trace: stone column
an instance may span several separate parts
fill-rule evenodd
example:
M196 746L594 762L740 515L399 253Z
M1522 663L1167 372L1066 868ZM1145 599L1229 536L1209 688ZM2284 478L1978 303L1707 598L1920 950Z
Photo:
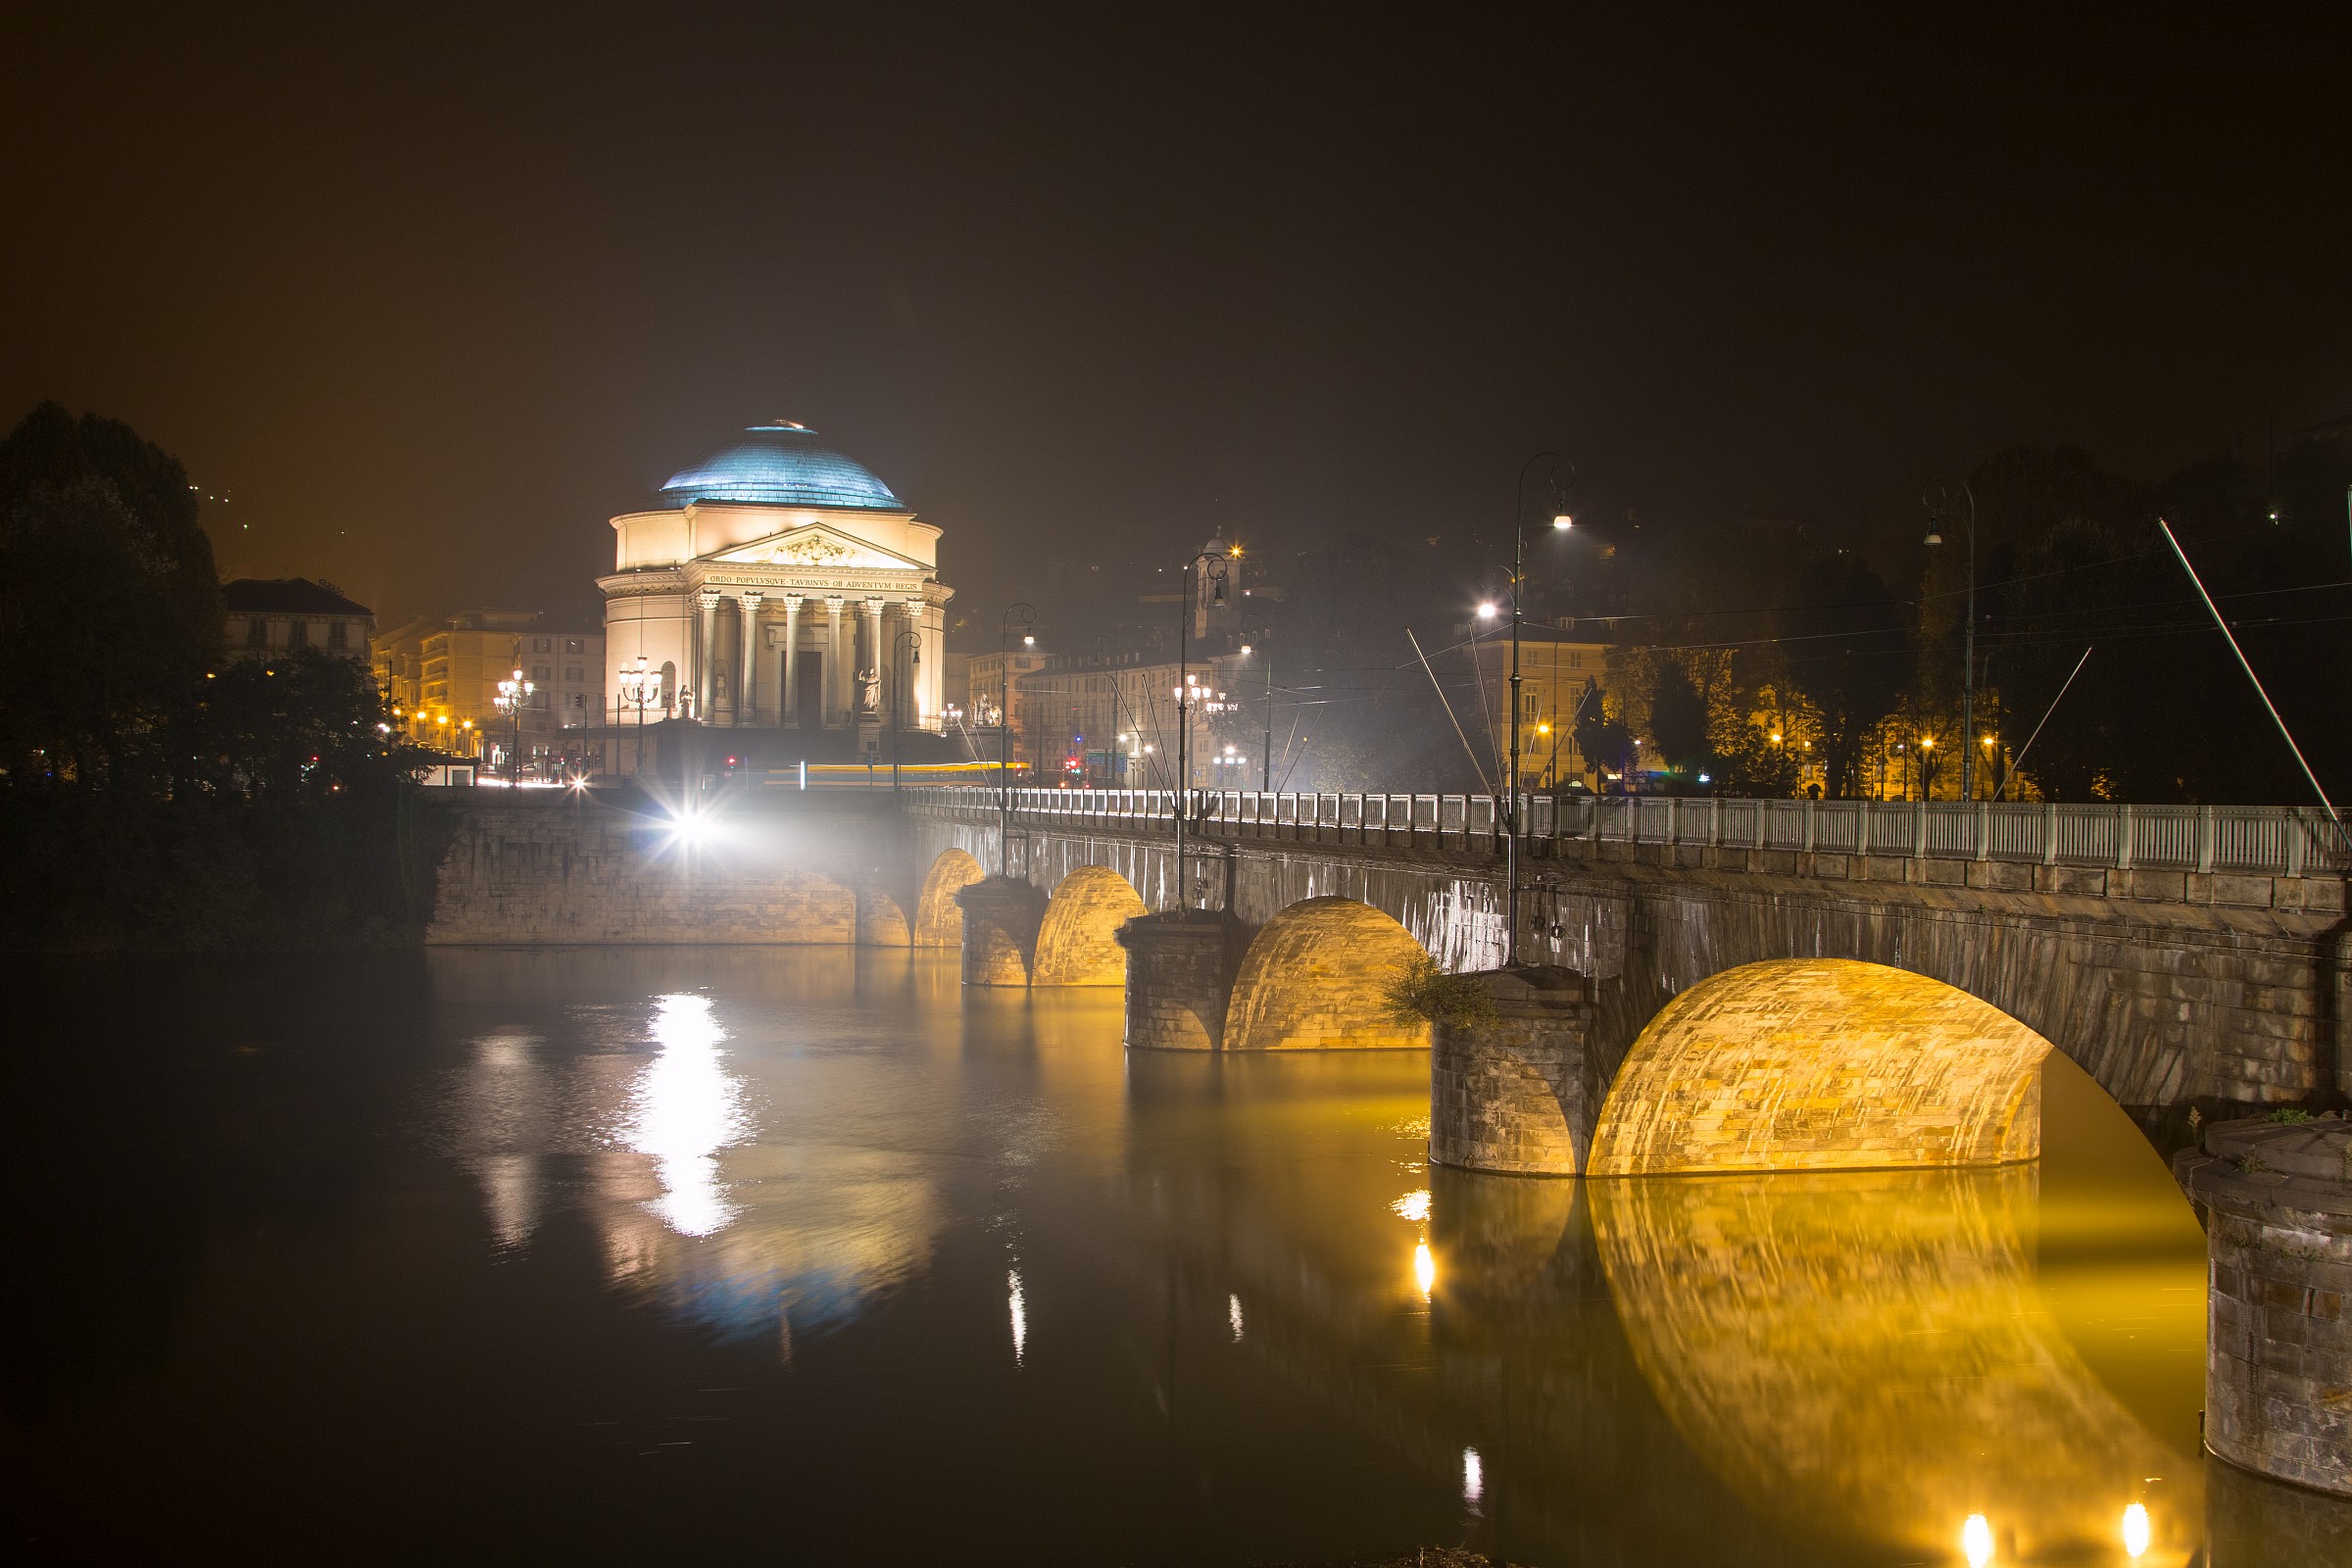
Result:
M2206 1216L2210 1265L2204 1444L2218 1456L2243 1468L2342 1496L2352 1496L2352 1470L2346 1464L2344 1390L2352 1385L2352 1123L2332 1116L2294 1124L2260 1118L2213 1122L2200 1143L2175 1156L2174 1172Z
M799 619L804 599L801 595L787 594L785 598L785 648L783 669L783 691L779 708L782 725L796 728L800 722L798 665Z
M829 642L824 674L825 710L821 724L827 728L840 727L845 721L853 673L850 667L854 638L844 636L847 619L847 600L839 596L827 598Z
M1585 980L1564 968L1533 967L1458 977L1484 991L1495 1013L1491 1019L1433 1019L1430 1158L1433 1164L1526 1175L1573 1176L1583 1170L1605 1083L1597 1082L1588 1061L1587 1043L1592 1012Z
M1175 910L1129 919L1116 936L1129 956L1125 996L1125 1044L1131 1048L1220 1051L1233 983L1246 938L1235 919L1223 911Z
M695 717L706 723L712 722L711 702L714 685L716 644L715 633L715 617L721 595L715 589L702 589L697 594L699 614L694 653L695 678Z
M760 720L757 699L756 669L760 655L758 640L759 617L764 595L758 591L745 591L738 600L741 622L739 642L740 654L734 723L739 726L757 725Z
M963 912L961 974L963 984L979 986L1028 986L1038 933L1048 902L1045 894L1019 878L991 877L959 889L955 898Z

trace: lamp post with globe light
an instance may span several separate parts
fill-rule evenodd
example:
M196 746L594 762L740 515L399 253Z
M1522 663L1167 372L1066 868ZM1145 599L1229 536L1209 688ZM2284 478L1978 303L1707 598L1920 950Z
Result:
M1189 637L1199 582L1205 580L1211 587L1213 604L1224 605L1228 558L1240 555L1238 545L1228 552L1203 550L1184 564L1184 583L1179 595L1180 618L1179 630L1180 682L1173 691L1178 705L1179 750L1175 806L1175 874L1180 906L1190 908L1190 899L1184 879L1186 824L1190 814L1192 790L1189 769L1189 713L1194 703L1206 700L1207 689L1200 687L1189 671Z
M523 671L518 667L512 671L512 676L497 683L497 706L512 717L514 729L514 751L510 762L511 787L519 787L520 758L520 714L535 689L534 683L524 678Z
M661 671L650 668L648 659L640 654L632 663L622 665L619 674L619 689L623 702L637 710L637 737L635 773L641 780L644 766L644 728L646 710L661 700L662 677Z

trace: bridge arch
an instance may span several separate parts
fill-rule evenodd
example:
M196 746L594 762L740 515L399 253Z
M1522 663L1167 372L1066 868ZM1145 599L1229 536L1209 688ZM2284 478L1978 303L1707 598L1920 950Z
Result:
M986 873L978 860L963 849L949 847L934 859L919 890L911 942L917 948L960 948L963 932L963 911L956 897L962 888L983 880Z
M1073 868L1054 889L1039 929L1030 984L1034 986L1119 986L1126 982L1127 954L1117 941L1117 932L1130 919L1148 911L1141 894L1116 871L1097 864Z
M2034 1157L2039 1151L2040 1064L2052 1045L2038 1033L1983 1001L1940 981L1890 966L1849 959L1796 958L1747 963L1720 972L1670 1001L1633 1042L1596 1117L1588 1170L1594 1176L1739 1170L1835 1169L1992 1164Z
M1425 951L1397 920L1366 904L1343 897L1317 897L1288 906L1264 925L1243 956L1223 1035L1227 1050L1427 1048L1430 1034L1426 1023L1400 1024L1389 1016L1384 993L1387 982Z

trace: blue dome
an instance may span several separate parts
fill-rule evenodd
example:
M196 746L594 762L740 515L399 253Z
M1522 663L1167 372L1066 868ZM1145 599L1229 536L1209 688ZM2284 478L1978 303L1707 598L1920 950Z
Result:
M798 423L781 420L747 428L744 438L672 476L659 492L665 503L679 508L695 502L724 502L903 512L909 510L877 476L849 457L818 443L815 432Z

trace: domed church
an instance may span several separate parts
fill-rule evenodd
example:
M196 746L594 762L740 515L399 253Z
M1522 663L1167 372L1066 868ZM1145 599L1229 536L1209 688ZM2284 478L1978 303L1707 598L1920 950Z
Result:
M938 527L923 521L875 474L800 423L781 419L749 427L737 439L669 478L653 508L615 515L616 570L598 581L606 597L607 712L618 727L639 719L621 680L640 655L664 678L643 720L692 719L710 727L797 733L801 744L746 744L766 755L847 759L876 754L887 731L939 733L944 703L944 608L953 591L937 581Z

